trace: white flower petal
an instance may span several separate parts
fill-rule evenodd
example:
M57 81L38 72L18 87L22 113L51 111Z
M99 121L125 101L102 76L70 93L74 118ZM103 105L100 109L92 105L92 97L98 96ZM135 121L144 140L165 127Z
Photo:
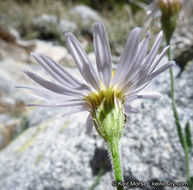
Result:
M49 90L45 88L36 87L32 86L24 85L17 85L19 86L15 86L15 88L22 88L31 90L38 94L38 96L40 96L45 99L52 100L61 100L59 101L66 100L68 98L69 100L69 97L72 98L72 96L62 95L64 94L59 94L55 92Z
M33 53L31 53L31 54L42 67L55 79L60 83L63 85L64 85L68 87L73 88L71 87L75 84L72 83L72 80L68 80L64 79L64 75L61 75L60 72L58 72L52 68L53 67L48 64L50 63L44 62L46 61L37 55Z
M66 36L68 49L69 49L71 54L75 61L79 70L86 82L90 84L91 86L97 90L101 89L100 88L100 83L99 81L96 73L93 66L92 65L89 60L88 57L78 41L71 33L67 33Z
M81 90L86 93L90 92L90 88L86 85L80 82L76 79L69 73L64 69L57 63L52 60L46 56L42 54L39 55L39 56L33 53L31 53L31 54L42 67L55 79L61 84L69 88L73 88L77 90Z
M44 101L46 101L49 102L47 101L49 100L44 97L40 95L33 94L27 93L28 94L24 94L31 97L37 99Z
M146 80L144 82L151 80L156 76L158 75L172 66L176 65L174 61L172 61L168 62L168 63L164 65L156 71L152 73L152 74L148 76Z
M153 60L154 61L160 47L162 40L163 35L163 31L161 31L158 35L151 49L149 54L148 55L146 60L145 61L141 70L141 74L142 72L145 73L146 73L149 68L152 64Z
M140 38L141 34L141 28L134 28L131 32L127 40L126 45L120 59L118 66L116 70L111 84L114 85L120 81L122 78L124 81L124 78L127 72L130 71L131 66L132 68L132 63L135 53L136 53Z
M100 22L94 26L94 31L93 35L94 39L94 47L96 59L97 67L100 78L105 87L109 86L112 75L112 68L111 55L110 50L109 43L106 31L104 25Z
M154 71L151 69L155 69L158 64L167 50L168 47L164 48L164 49L158 58L158 60L156 61L154 61L160 47L163 34L164 33L160 32L150 52L144 61L142 66L141 67L132 78L131 77L125 85L125 87L127 91L131 91L139 86L144 83L145 83L146 80L144 79L148 78L148 75L152 73L149 73L149 70Z
M82 83L78 80L71 74L67 71L59 64L47 56L43 54L40 54L41 58L45 60L47 64L49 64L50 67L62 77L63 77L63 79L67 81L68 82L74 83L73 84L73 86L85 86L86 89L89 89L89 87Z
M63 103L59 104L49 104L51 105L43 104L29 104L26 106L31 106L46 107L51 107L55 108L58 107L56 108L62 107L60 108L66 107L81 106L86 106L87 105L85 101L80 102L82 101L75 102L77 101L74 102L66 103L61 104Z
M67 99L64 95L62 98L53 98L55 97L52 93L52 96L46 96L42 94L37 94L39 95L33 94L25 94L35 98L43 101L50 104L58 104L56 105L61 104L65 103L64 102L68 103L66 102L82 102L83 100L84 99L73 98L69 99L69 96Z
M77 107L73 107L73 109L72 110L67 112L63 114L62 113L62 117L63 117L74 114L86 111L88 111L88 107L86 106L81 106Z
M158 99L162 96L159 95L137 95L137 99Z
M155 59L158 52L159 48L160 47L163 35L163 34L162 30L158 35L149 53L145 59L144 60L141 66L141 68L140 68L135 76L136 77L133 77L131 81L128 82L133 83L133 81L138 82L136 81L144 80L144 79L147 75L148 71L152 64Z
M158 59L154 61L154 62L150 68L148 72L148 74L151 74L160 62L163 57L167 52L169 48L169 46L167 46L167 48L166 46L158 57Z
M137 99L137 95L130 95L130 94L124 97L126 97L125 103L128 104Z
M126 113L138 113L139 111L135 108L134 108L127 104L125 104L124 107Z
M130 87L130 82L131 84L132 80L138 80L134 77L136 77L139 67L140 67L147 52L148 46L149 35L147 32L146 38L142 40L138 47L135 59L134 60L133 66L129 72L127 74L124 81L122 81L121 87L126 91L128 91Z
M94 125L92 120L92 116L93 115L89 114L86 122L86 134L90 135L93 128L93 124Z
M76 90L70 89L66 87L57 85L57 84L51 82L44 79L32 72L28 71L24 71L28 76L40 85L54 92L61 94L76 96L79 96L80 98L80 95L84 96L84 95L80 90Z
M132 95L136 94L140 91L144 89L151 81L152 79L158 75L172 66L176 65L175 64L175 62L173 61L171 61L169 62L150 75L145 79L140 81L138 81L138 83L133 86L134 87L130 89L130 92L127 92L126 95L130 95L128 94Z
M157 94L153 95L145 95L147 94L141 95L136 94L138 95L132 95L128 94L130 95L126 96L126 102L124 103L128 104L137 99L159 99L161 96Z
M90 92L90 88L86 85L82 83L78 80L72 75L64 69L61 65L54 61L50 58L42 54L40 54L40 56L51 69L58 75L62 78L65 84L66 87L66 82L68 85L68 83L70 84L72 88L77 88L81 87L83 89L88 92L89 90Z
M163 35L163 34L162 30L158 35L154 43L152 48L151 48L150 52L146 58L144 60L142 64L140 69L138 71L132 78L132 79L129 80L127 85L130 89L130 84L134 84L134 87L136 83L140 83L137 81L142 81L147 77L148 71L152 65L152 64L155 59L158 52L159 48L160 47Z

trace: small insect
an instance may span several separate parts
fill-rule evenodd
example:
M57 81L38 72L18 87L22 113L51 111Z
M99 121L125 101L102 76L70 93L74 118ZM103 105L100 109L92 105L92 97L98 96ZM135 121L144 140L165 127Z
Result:
M125 118L124 121L126 124L127 120L127 117L125 113L124 114Z

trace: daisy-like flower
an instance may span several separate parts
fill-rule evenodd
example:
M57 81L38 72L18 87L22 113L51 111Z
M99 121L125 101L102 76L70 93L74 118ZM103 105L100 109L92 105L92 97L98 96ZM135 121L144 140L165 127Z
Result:
M161 44L163 34L160 31L149 53L147 53L148 47L148 42L149 34L142 40L140 42L141 34L141 28L134 28L131 32L127 40L126 45L122 54L118 65L113 76L112 75L112 65L110 49L107 34L104 25L100 22L94 26L94 35L93 33L97 72L96 70L78 41L71 33L66 33L67 45L69 50L85 82L83 83L76 79L73 75L68 72L60 65L45 55L41 54L37 55L32 53L32 55L36 60L57 82L51 82L30 71L24 71L28 76L42 87L24 86L19 86L22 88L26 88L35 92L37 97L47 101L50 104L30 104L31 106L54 107L71 107L71 112L67 112L63 115L73 114L79 112L88 111L89 115L86 122L87 131L89 134L94 125L98 133L104 140L109 148L115 175L115 179L117 183L123 181L120 158L119 155L119 140L123 134L125 121L126 117L125 113L137 113L138 109L131 107L131 102L137 99L153 99L160 98L156 95L143 95L139 94L150 82L155 77L159 74L175 64L172 60L169 62L157 69L158 65L168 49L168 47L164 48L162 52L158 55L158 51ZM117 189L121 190L125 188L118 185Z
M81 74L85 81L85 84L76 79L73 75L68 72L59 64L47 56L42 54L31 54L35 59L57 82L51 82L30 71L25 71L23 72L42 87L24 86L17 86L20 88L26 88L35 92L37 97L46 101L50 104L29 104L29 106L54 107L71 107L72 111L63 114L66 115L86 111L90 113L87 119L86 128L89 132L93 125L96 127L99 134L103 136L101 129L99 118L108 116L108 112L116 106L118 113L121 108L124 113L135 113L139 111L131 106L131 101L138 99L154 99L159 97L156 95L140 95L139 92L143 90L148 85L151 80L159 74L175 64L173 61L167 63L157 70L156 69L162 58L168 50L168 47L164 48L162 52L158 55L158 51L161 44L163 34L160 31L149 53L147 55L149 33L142 41L140 41L141 33L141 28L134 28L131 32L127 40L126 45L120 59L117 69L116 69L113 78L112 75L112 67L111 54L107 34L104 25L100 22L94 26L94 46L96 61L97 71L96 71L79 42L71 33L66 33L67 45L70 52ZM122 115L123 119L126 117Z

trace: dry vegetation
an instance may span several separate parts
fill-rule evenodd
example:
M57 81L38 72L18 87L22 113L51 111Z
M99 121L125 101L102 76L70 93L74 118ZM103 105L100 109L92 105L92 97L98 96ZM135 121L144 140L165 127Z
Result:
M35 0L30 2L25 3L12 0L4 0L0 5L0 24L16 28L24 39L32 39L37 37L37 31L32 30L32 19L36 18L45 13L52 14L56 15L58 19L64 18L67 20L75 22L81 30L81 21L77 18L73 17L70 11L75 4L70 1L59 0L55 1L49 0L43 0L39 1ZM113 51L117 43L121 46L124 44L128 34L131 29L136 26L143 26L144 18L145 20L144 14L144 10L134 15L132 13L130 7L127 5L122 8L120 7L115 7L113 11L109 12L110 11L104 11L100 12L101 18L106 25L110 40Z

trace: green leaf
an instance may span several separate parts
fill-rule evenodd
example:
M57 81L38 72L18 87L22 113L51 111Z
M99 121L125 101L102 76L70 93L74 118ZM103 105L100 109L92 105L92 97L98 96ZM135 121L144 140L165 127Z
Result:
M192 190L193 188L193 175L191 178L190 176L189 189Z
M189 122L187 122L185 128L185 137L186 143L190 152L191 148L192 150L192 146L191 135L190 126Z

